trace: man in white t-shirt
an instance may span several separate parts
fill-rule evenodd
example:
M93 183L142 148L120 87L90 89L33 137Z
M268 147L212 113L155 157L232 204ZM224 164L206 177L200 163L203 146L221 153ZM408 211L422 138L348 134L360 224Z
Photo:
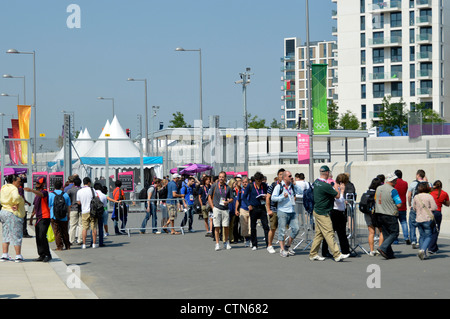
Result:
M86 242L87 230L90 229L92 230L92 248L96 248L99 246L96 244L97 230L97 222L98 224L97 218L92 218L90 215L90 204L93 197L91 185L91 180L88 176L83 179L83 186L77 193L77 201L80 206L81 204L82 222L82 241L83 239L82 249L86 249ZM97 195L95 192L94 190L94 194Z
M305 175L302 173L296 173L295 176L295 184L300 190L301 188L301 193L296 195L295 208L295 212L300 216L301 222L300 226L304 226L305 220L306 220L308 216L305 216L305 210L303 204L303 193L305 190L310 188L310 184L309 183L305 181Z

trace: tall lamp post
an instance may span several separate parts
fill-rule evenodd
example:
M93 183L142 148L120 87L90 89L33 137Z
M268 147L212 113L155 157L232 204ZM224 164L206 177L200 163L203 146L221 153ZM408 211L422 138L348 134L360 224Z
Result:
M310 1L306 0L306 40L307 62L307 77L308 99L308 124L309 146L309 179L312 183L314 180L314 168L313 145L313 116L312 103L311 70L311 65L310 46L309 23L309 2Z
M5 93L1 93L0 95L3 97L16 97L17 99L17 105L19 105L19 95L12 95Z
M147 83L147 79L140 79L128 78L127 81L143 81L145 86L145 137L144 142L147 155L149 153L148 140L148 106Z
M112 112L113 118L111 119L114 119L115 113L115 111L114 98L107 98L103 97L99 97L96 99L103 100L112 100Z
M29 52L19 51L15 49L10 49L5 53L12 54L32 54L33 56L33 103L32 108L33 106L34 127L34 142L33 144L34 162L36 166L37 164L36 156L37 152L37 133L36 135L37 129L36 108L36 53L35 51Z
M157 115L158 110L159 112L160 106L152 106L152 140L152 156L155 156L154 151L154 134L156 130L155 123L154 125L154 120Z
M201 123L200 144L200 162L203 163L203 116L202 107L203 109L202 102L202 53L201 49L185 49L181 47L176 47L175 51L183 52L187 52L191 51L195 52L199 52L199 105L199 115Z
M235 84L242 84L243 100L243 106L244 112L243 110L244 128L244 171L246 171L248 175L249 174L248 170L249 168L248 139L248 124L247 101L247 87L250 83L250 75L251 68L247 67L245 72L240 74L239 73L241 80L236 81Z
M13 76L9 74L5 74L4 73L3 78L23 78L23 104L26 105L26 83L25 76Z

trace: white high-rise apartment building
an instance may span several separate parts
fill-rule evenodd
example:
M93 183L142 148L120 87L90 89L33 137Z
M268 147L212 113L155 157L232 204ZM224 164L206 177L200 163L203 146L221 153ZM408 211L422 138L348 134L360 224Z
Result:
M337 20L337 89L339 112L352 111L360 119L363 128L370 128L379 116L383 97L392 96L391 102L398 102L402 97L408 108L413 109L416 104L423 103L435 111L448 121L450 120L450 81L445 79L446 73L450 73L450 0L393 0L389 1L367 0L332 0L336 5L336 10L332 12L332 18Z
M283 75L281 78L283 84L281 88L282 92L281 100L285 103L281 106L284 111L282 118L286 128L297 128L300 117L303 124L307 124L308 118L308 106L307 65L306 44L301 45L299 38L284 38L284 57L280 58L283 65L281 68ZM334 86L336 82L335 74L336 64L334 58L336 46L336 41L323 41L319 42L310 42L310 59L312 64L328 64L328 75L327 79L328 85L328 99L332 100L335 93Z

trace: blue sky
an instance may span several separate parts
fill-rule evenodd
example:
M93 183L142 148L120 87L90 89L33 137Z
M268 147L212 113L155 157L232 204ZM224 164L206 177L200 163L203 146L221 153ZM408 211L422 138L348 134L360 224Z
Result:
M55 137L60 134L63 117L62 110L75 112L75 127L87 127L93 138L97 138L107 119L112 120L112 102L96 100L100 96L115 98L115 112L123 128L130 128L134 137L138 129L137 114L144 114L144 87L142 82L126 82L129 77L149 79L148 106L157 105L161 108L155 122L163 121L166 128L174 112L179 111L185 114L186 121L192 125L199 113L198 52L176 52L174 48L202 49L203 69L203 117L206 122L209 115L221 115L221 126L242 127L242 88L234 83L245 68L250 66L254 75L248 90L248 112L259 116L269 122L274 118L280 121L281 91L280 58L283 54L283 38L295 36L306 41L305 20L305 0L284 2L263 0L229 0L225 1L207 0L144 0L17 0L0 2L0 73L26 77L27 104L33 103L32 56L5 54L8 49L14 48L20 51L36 51L37 85L37 134L45 133L47 137ZM335 22L331 18L331 10L336 6L329 0L310 0L310 41L333 39L330 29ZM23 98L22 79L0 79L0 93L19 94L21 103ZM81 7L81 29L69 29L66 24L68 15L65 8L73 3ZM0 97L0 113L16 114L15 99ZM5 130L10 118L5 117Z

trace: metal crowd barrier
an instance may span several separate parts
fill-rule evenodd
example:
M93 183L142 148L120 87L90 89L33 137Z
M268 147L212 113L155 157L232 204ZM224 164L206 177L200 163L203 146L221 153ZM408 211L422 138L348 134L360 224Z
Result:
M178 213L185 213L177 208L177 217L172 228L170 225L166 227L162 225L162 221L169 222L169 213L166 201L176 201L183 210L182 198L175 199L127 199L120 201L125 203L128 209L126 218L128 220L119 227L119 231L126 232L130 238L132 231L150 231L157 230L161 233L164 229L169 230L180 230L181 234L185 235L185 227L189 227L187 225L182 227L180 226L175 226L176 220L179 218ZM161 221L160 225L152 226L152 215L149 219L146 226L142 228L142 223L146 215L147 211L145 203L155 202L157 207L156 214L156 221L157 223ZM111 203L113 207L115 203ZM121 214L120 210L117 214ZM137 222L139 226L135 226ZM143 218L138 218L139 215ZM131 227L129 226L131 221Z

